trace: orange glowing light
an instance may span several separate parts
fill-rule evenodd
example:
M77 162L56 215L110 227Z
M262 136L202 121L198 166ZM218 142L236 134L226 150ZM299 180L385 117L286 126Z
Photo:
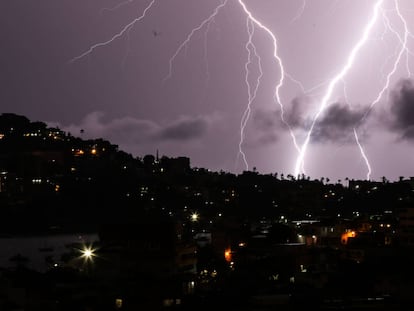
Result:
M224 255L225 259L227 262L231 262L232 260L232 256L231 249L229 248L225 250Z
M348 243L348 239L350 238L354 238L356 236L356 232L354 231L348 231L344 233L343 233L341 237L341 240L342 244L346 244Z

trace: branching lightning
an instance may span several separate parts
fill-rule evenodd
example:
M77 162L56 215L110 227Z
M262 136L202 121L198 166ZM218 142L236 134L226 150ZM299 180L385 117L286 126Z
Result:
M373 14L366 26L359 41L358 41L349 54L348 59L346 63L341 70L330 82L327 90L321 101L318 111L314 117L309 130L307 133L305 140L300 149L299 154L297 158L294 173L294 175L297 176L301 173L303 173L302 169L304 165L304 161L309 142L314 128L318 119L327 107L332 95L335 88L338 83L343 80L345 76L351 68L359 51L367 41L372 30L378 18L380 11L382 5L384 0L380 0L375 3L373 10Z
M284 66L281 58L278 53L278 45L276 37L272 31L268 27L264 26L261 22L254 17L252 13L248 9L244 2L241 0L237 0L242 7L244 12L247 14L248 18L252 20L254 24L263 30L269 35L272 40L273 46L273 57L276 61L280 70L280 77L278 82L275 87L274 95L274 99L275 99L280 108L280 117L285 126L287 127L292 138L295 147L299 152L299 145L297 144L296 137L290 125L286 120L284 116L285 112L284 106L281 99L280 91L284 83L286 74Z
M110 38L109 40L92 45L88 50L81 54L71 59L70 62L72 63L90 54L96 49L100 47L102 47L112 43L113 42L117 39L121 37L126 33L137 23L144 19L146 15L148 10L150 10L156 1L157 0L152 0L147 7L146 7L141 15L132 21L122 28L122 30Z
M164 79L164 81L169 79L172 77L173 63L175 59L184 47L188 46L187 45L191 40L194 34L201 29L206 25L209 25L212 20L216 17L220 10L221 9L227 4L228 0L223 0L221 4L216 7L211 15L201 22L197 27L193 28L186 38L179 46L175 52L172 56L169 61L169 71L167 75Z
M263 72L261 63L261 59L257 52L256 47L253 43L252 39L254 32L254 25L252 21L247 17L246 24L248 35L248 40L245 47L247 51L248 56L245 65L245 82L247 86L248 98L248 102L247 107L243 114L241 121L240 132L239 152L241 155L247 171L249 167L246 156L242 148L243 142L244 142L245 130L251 111L251 105L256 98L258 89L260 85L260 80L263 76ZM249 81L250 71L249 67L252 62L251 55L253 51L258 63L259 73L253 91Z
M411 53L407 46L409 37L411 34L408 28L407 23L400 10L399 4L398 0L394 0L395 10L399 19L402 23L404 27L404 33L402 37L394 28L386 14L383 11L383 18L385 22L386 28L390 31L397 37L399 41L401 46L396 56L393 64L391 69L386 76L384 85L378 93L376 98L372 101L368 109L360 121L359 124L363 123L375 105L379 103L385 92L390 88L391 78L395 73L402 59L404 52L405 52L407 56L406 65L408 76L411 76L408 59L409 54ZM372 170L369 161L359 140L356 127L354 129L354 135L362 156L368 168L367 177L368 181L370 179L370 175Z
M407 24L399 9L398 1L394 0L396 11L399 18L404 26L404 35L402 39L399 34L391 25L388 18L384 16L385 20L387 21L388 29L396 35L401 43L401 47L393 64L392 68L386 76L386 80L385 84L378 94L377 96L371 104L368 111L364 117L364 120L368 113L380 100L383 96L386 90L389 89L391 77L393 76L396 71L399 64L403 56L404 52L409 53L407 46L409 32ZM408 71L410 75L410 72L407 64ZM408 55L407 58L408 60Z
M370 176L372 171L371 166L364 150L361 143L360 143L358 135L356 130L354 127L353 131L356 143L359 148L361 154L366 164L368 169L367 176L367 180L370 180Z
M291 127L284 117L284 106L281 99L280 91L284 83L286 74L282 60L278 53L278 46L276 37L272 31L258 20L253 15L242 0L238 0L238 2L247 16L247 19L251 21L247 25L249 39L245 46L249 54L246 65L247 67L251 60L250 47L252 48L257 58L260 59L255 49L252 39L255 25L266 32L271 38L273 45L273 57L277 64L280 71L280 77L275 87L274 98L280 108L280 116L282 121L289 131L295 147L299 151L299 147L296 141L296 137ZM256 96L256 92L260 84L260 76L257 81L252 94L250 82L248 80L249 71L246 66L246 82L248 89L248 105L242 117L240 131L239 154L242 156L246 169L248 165L246 156L242 149L245 128L250 115L251 107L252 102ZM222 8L227 4L228 0L224 0L215 9L212 14L200 23L197 27L193 28L184 41L179 46L169 61L169 70L168 74L164 79L164 81L170 79L172 76L173 63L175 59L181 51L191 40L194 34L205 26L209 24L217 15ZM260 62L259 63L259 70L262 74Z
M390 88L392 80L405 57L405 66L408 78L412 77L413 73L410 69L410 60L414 55L408 44L410 39L414 39L414 35L410 31L406 19L402 13L400 7L399 0L389 0L394 9L387 11L384 7L386 0L375 0L372 5L372 12L366 24L361 30L360 36L356 43L352 46L345 62L336 74L330 79L310 89L306 90L300 82L287 73L284 62L279 54L279 45L276 34L258 19L247 6L244 0L220 0L219 4L215 6L211 13L188 33L169 59L168 66L168 72L163 81L172 79L174 62L183 49L186 49L196 33L204 29L204 57L207 79L207 84L210 77L207 55L207 36L209 32L210 26L223 8L232 1L238 4L246 18L247 40L244 47L247 53L247 57L244 67L245 75L244 79L247 89L247 104L240 121L240 135L238 157L242 158L245 168L249 169L247 157L243 150L243 146L246 134L246 129L252 110L252 105L256 99L263 75L261 58L253 40L255 33L261 29L272 42L272 58L276 65L276 69L279 75L273 89L273 100L280 110L280 120L289 132L294 146L297 152L297 156L294 166L294 177L305 173L305 158L315 127L328 106L333 102L333 95L339 83L343 83L345 100L349 104L346 88L346 77L353 68L356 59L370 39L374 28L382 17L384 29L381 39L389 32L396 38L399 44L394 54L389 56L387 63L391 60L391 66L383 76L383 84L377 94L369 104L365 113L353 129L353 136L361 156L365 162L367 169L366 179L370 179L372 171L371 165L358 133L358 128L364 124L372 109L379 103ZM282 100L281 95L282 88L286 85L286 80L291 81L299 86L304 95L312 91L327 86L321 97L316 112L311 119L302 144L298 144L296 134L285 116L285 105ZM97 49L110 44L124 35L129 37L130 30L138 23L145 18L148 12L154 5L157 0L151 0L142 13L109 39L92 45L88 50L70 60L71 63L79 60L91 54ZM293 23L300 19L308 4L306 0L302 0L301 6L291 21ZM111 8L105 8L100 11L113 11L135 1L133 0L126 0ZM394 14L403 29L401 31L391 22L390 14ZM252 79L251 67L256 64L258 74ZM335 6L338 0L334 2Z

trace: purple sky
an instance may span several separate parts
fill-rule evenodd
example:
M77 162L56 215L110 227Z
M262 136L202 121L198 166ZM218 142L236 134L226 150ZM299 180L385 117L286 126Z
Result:
M194 32L190 40L181 50L177 50L191 32L213 13L222 0L156 0L143 19L110 43L98 47L79 59L72 60L96 44L108 41L144 12L151 0L120 1L116 0L44 0L32 1L0 1L0 94L1 112L10 112L24 115L33 121L43 121L79 136L83 128L82 138L104 138L136 156L154 154L158 148L160 155L191 157L191 166L236 172L256 168L261 173L295 174L296 162L312 178L328 177L332 180L347 178L366 179L369 169L354 136L354 128L371 168L370 179L378 180L383 176L395 181L400 176L414 176L414 76L414 31L414 0L384 0L374 24L345 74L335 82L322 110L321 105L333 79L345 68L353 49L363 36L365 27L373 17L375 0L247 0L243 2L256 20L268 28L277 37L278 53L284 68L284 84L278 89L286 123L282 122L280 105L274 97L282 72L275 58L272 38L266 30L253 23L252 45L248 45L249 35L246 13L238 0L229 0L213 19ZM314 120L314 125L301 165L287 123L295 136L300 152ZM243 119L248 107L248 87L245 68L252 95L259 77L260 81L248 118ZM176 53L171 72L169 77L170 59ZM240 127L244 120L246 126L242 133ZM249 52L252 61L246 68ZM239 145L246 158L245 164ZM383 95L376 100L383 89Z

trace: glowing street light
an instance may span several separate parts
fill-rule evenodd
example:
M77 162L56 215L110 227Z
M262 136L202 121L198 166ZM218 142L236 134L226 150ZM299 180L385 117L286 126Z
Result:
M198 221L199 217L199 216L195 211L192 215L191 213L191 220L194 222Z
M93 257L95 257L96 256L95 251L96 250L90 247L86 247L86 246L81 250L81 257L84 258L85 261L93 261Z

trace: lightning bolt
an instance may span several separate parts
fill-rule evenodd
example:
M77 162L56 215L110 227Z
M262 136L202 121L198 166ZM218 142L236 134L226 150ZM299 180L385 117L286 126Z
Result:
M372 171L370 163L362 144L360 141L356 127L354 127L353 130L353 135L355 139L356 144L363 159L367 168L367 171L366 180L370 180L371 173ZM343 90L345 101L351 109L351 106L348 98L347 87L346 83L344 79L342 79L343 86Z
M361 143L360 144L359 138L357 132L357 131L354 127L353 131L356 143L359 148L361 154L367 166L368 170L366 177L367 180L370 180L370 176L372 171L371 166L364 150Z
M400 21L402 22L404 30L403 33L403 37L395 30L390 21L388 17L383 12L383 18L385 22L387 29L393 33L398 39L400 43L400 48L397 54L394 62L391 69L386 76L385 82L382 88L378 93L376 98L372 101L368 109L364 115L359 122L358 126L359 125L364 122L375 105L378 104L385 93L390 87L391 79L395 73L403 57L404 53L406 54L406 66L409 78L411 75L409 64L409 55L412 54L408 47L408 40L412 35L409 30L407 23L401 12L398 1L394 0L395 10ZM368 168L367 177L369 181L371 172L371 167L367 156L358 137L357 130L357 126L354 129L354 134L356 142L360 150L362 156Z
M248 102L247 107L243 114L241 121L240 132L239 153L242 157L244 163L247 171L249 167L246 156L242 148L244 140L244 134L247 123L250 116L251 110L251 103L256 99L258 89L260 85L260 80L263 75L263 72L261 63L261 59L257 52L256 47L253 43L252 39L254 34L254 25L252 21L247 17L246 24L248 35L248 40L245 46L248 55L247 60L245 64L245 82L247 86L248 98ZM258 63L259 74L256 80L255 86L253 90L249 81L250 71L249 66L252 62L251 55L252 51L257 59Z
M367 167L367 177L369 181L372 170L371 166L358 134L358 129L366 120L371 111L381 100L389 89L392 80L405 55L405 66L408 76L411 77L410 60L414 53L408 48L408 41L414 37L409 30L406 18L402 14L398 0L393 0L393 11L398 18L403 28L402 34L393 24L388 16L389 12L383 8L385 0L375 0L372 10L372 14L362 31L360 38L351 49L344 65L334 77L306 91L301 83L288 74L278 51L278 41L274 32L267 27L253 15L243 0L233 0L239 4L246 17L246 25L248 37L245 47L247 54L247 59L245 63L245 81L247 88L247 105L240 121L240 135L238 156L242 158L247 170L249 167L246 155L242 148L244 143L246 127L251 114L251 106L256 98L263 74L261 60L253 40L254 32L260 29L269 37L272 44L273 56L279 75L274 87L273 100L278 106L280 110L280 118L284 126L288 129L294 145L298 153L294 168L294 175L298 177L300 173L304 173L305 157L315 125L332 100L332 96L338 84L343 82L345 99L348 103L345 80L348 73L354 65L355 60L363 47L367 42L374 27L381 15L384 23L384 38L388 30L396 37L399 43L394 55L389 57L387 64L393 59L390 70L384 76L383 85L369 105L365 113L353 130L353 136ZM285 109L281 97L281 91L287 79L299 85L304 94L308 93L321 87L327 85L326 90L323 94L316 113L307 132L303 143L299 145L292 128L285 118ZM177 48L169 60L168 72L164 80L172 78L174 61L183 49L187 49L189 43L197 32L204 28L204 59L207 73L207 84L210 77L207 56L207 37L211 24L219 13L230 1L226 0L220 0L220 4L216 6L210 15L188 33L186 37ZM134 26L145 18L148 12L154 5L157 0L151 0L140 15L127 24L117 33L105 41L94 44L86 51L70 60L71 64L91 54L96 50L113 42L124 35L129 36L130 31ZM103 8L100 12L113 11L136 0L126 0L111 8ZM304 0L296 15L291 21L291 24L301 17L308 2ZM250 68L253 64L253 56L256 60L258 71L256 79L252 81ZM334 2L335 7L338 0Z
M132 20L132 21L122 28L122 30L117 33L109 39L106 41L95 44L91 46L88 50L81 54L71 59L70 62L71 63L81 59L90 54L96 49L100 47L102 47L112 43L113 42L117 39L121 37L126 33L137 23L144 19L146 15L148 10L150 10L156 1L157 0L152 0L149 4L144 10L142 14L138 17Z
M191 40L195 33L201 29L206 25L209 25L212 20L217 16L220 10L221 9L227 4L228 0L223 0L220 5L217 6L214 10L212 14L200 23L197 27L193 28L186 38L178 47L175 52L172 56L169 61L169 70L167 75L164 79L164 82L172 77L173 65L175 59L184 47L186 47Z
M383 17L387 20L388 29L394 33L400 41L401 45L400 51L398 53L391 70L387 74L385 83L383 87L380 91L377 96L372 102L367 112L363 118L364 121L372 109L381 99L388 88L389 89L391 78L395 73L400 62L403 56L404 52L409 53L409 50L407 46L408 38L410 34L406 21L401 13L398 2L397 0L394 0L396 11L399 18L403 24L404 28L404 35L402 39L399 34L392 26L387 17ZM408 67L408 72L410 72ZM408 55L407 58L408 60Z
M375 4L373 9L373 13L371 18L364 29L362 36L352 49L345 64L338 74L329 82L327 90L321 101L318 111L314 117L310 127L308 131L304 142L300 148L299 154L297 158L295 167L294 171L294 175L297 176L303 172L304 160L305 156L312 133L316 123L321 114L322 114L328 105L328 103L331 99L333 92L338 83L343 80L345 76L351 68L353 64L358 53L367 41L370 33L375 24L378 19L379 13L384 0L378 0Z
M362 144L360 141L357 131L356 127L355 126L353 129L353 135L359 151L366 165L367 169L367 171L366 180L370 180L371 173L372 171L370 163ZM343 87L343 93L345 100L346 104L351 108L350 102L348 98L347 87L346 83L344 79L342 79Z
M303 14L303 12L304 12L306 8L307 2L306 0L302 0L302 2L301 6L298 11L294 18L291 21L291 23L293 23L299 19L300 19Z
M260 58L256 51L252 40L254 25L265 31L269 36L273 44L273 57L277 64L280 71L280 76L275 88L274 95L274 99L280 107L280 118L289 131L295 147L299 153L299 145L298 145L293 131L290 125L286 120L284 116L284 107L281 98L280 91L284 83L286 74L282 60L278 53L278 45L276 37L272 31L258 20L253 15L242 0L237 0L242 8L251 24L247 24L249 39L246 45L246 49L250 53L250 47L252 47L256 57ZM169 71L164 81L172 78L173 64L176 58L182 50L184 48L188 45L195 33L211 22L218 14L221 9L227 4L228 0L224 0L215 8L213 12L188 34L183 42L178 47L172 56L169 61ZM247 169L248 165L246 156L242 149L242 145L244 140L244 135L245 127L249 118L251 110L251 104L255 97L258 88L260 84L260 77L252 94L250 82L248 80L249 71L248 68L246 70L246 82L248 89L248 105L242 117L241 122L239 152ZM251 60L251 54L249 54L247 63L246 64L247 67ZM258 69L261 73L261 68Z
M123 6L127 5L135 1L133 0L125 0L127 1L123 1L112 7L111 8L107 7L101 9L100 12L102 14L106 11L111 11L111 12L116 10L122 7Z
M259 21L253 15L242 0L238 0L239 3L244 11L252 22L268 34L272 41L273 45L273 57L278 65L280 71L280 75L279 80L276 84L274 94L274 98L280 108L280 117L285 126L288 128L291 137L294 145L297 151L300 151L299 145L297 143L296 137L290 125L286 120L284 116L285 113L284 106L281 100L280 91L284 83L286 74L284 66L281 58L278 53L278 44L277 39L273 32Z

